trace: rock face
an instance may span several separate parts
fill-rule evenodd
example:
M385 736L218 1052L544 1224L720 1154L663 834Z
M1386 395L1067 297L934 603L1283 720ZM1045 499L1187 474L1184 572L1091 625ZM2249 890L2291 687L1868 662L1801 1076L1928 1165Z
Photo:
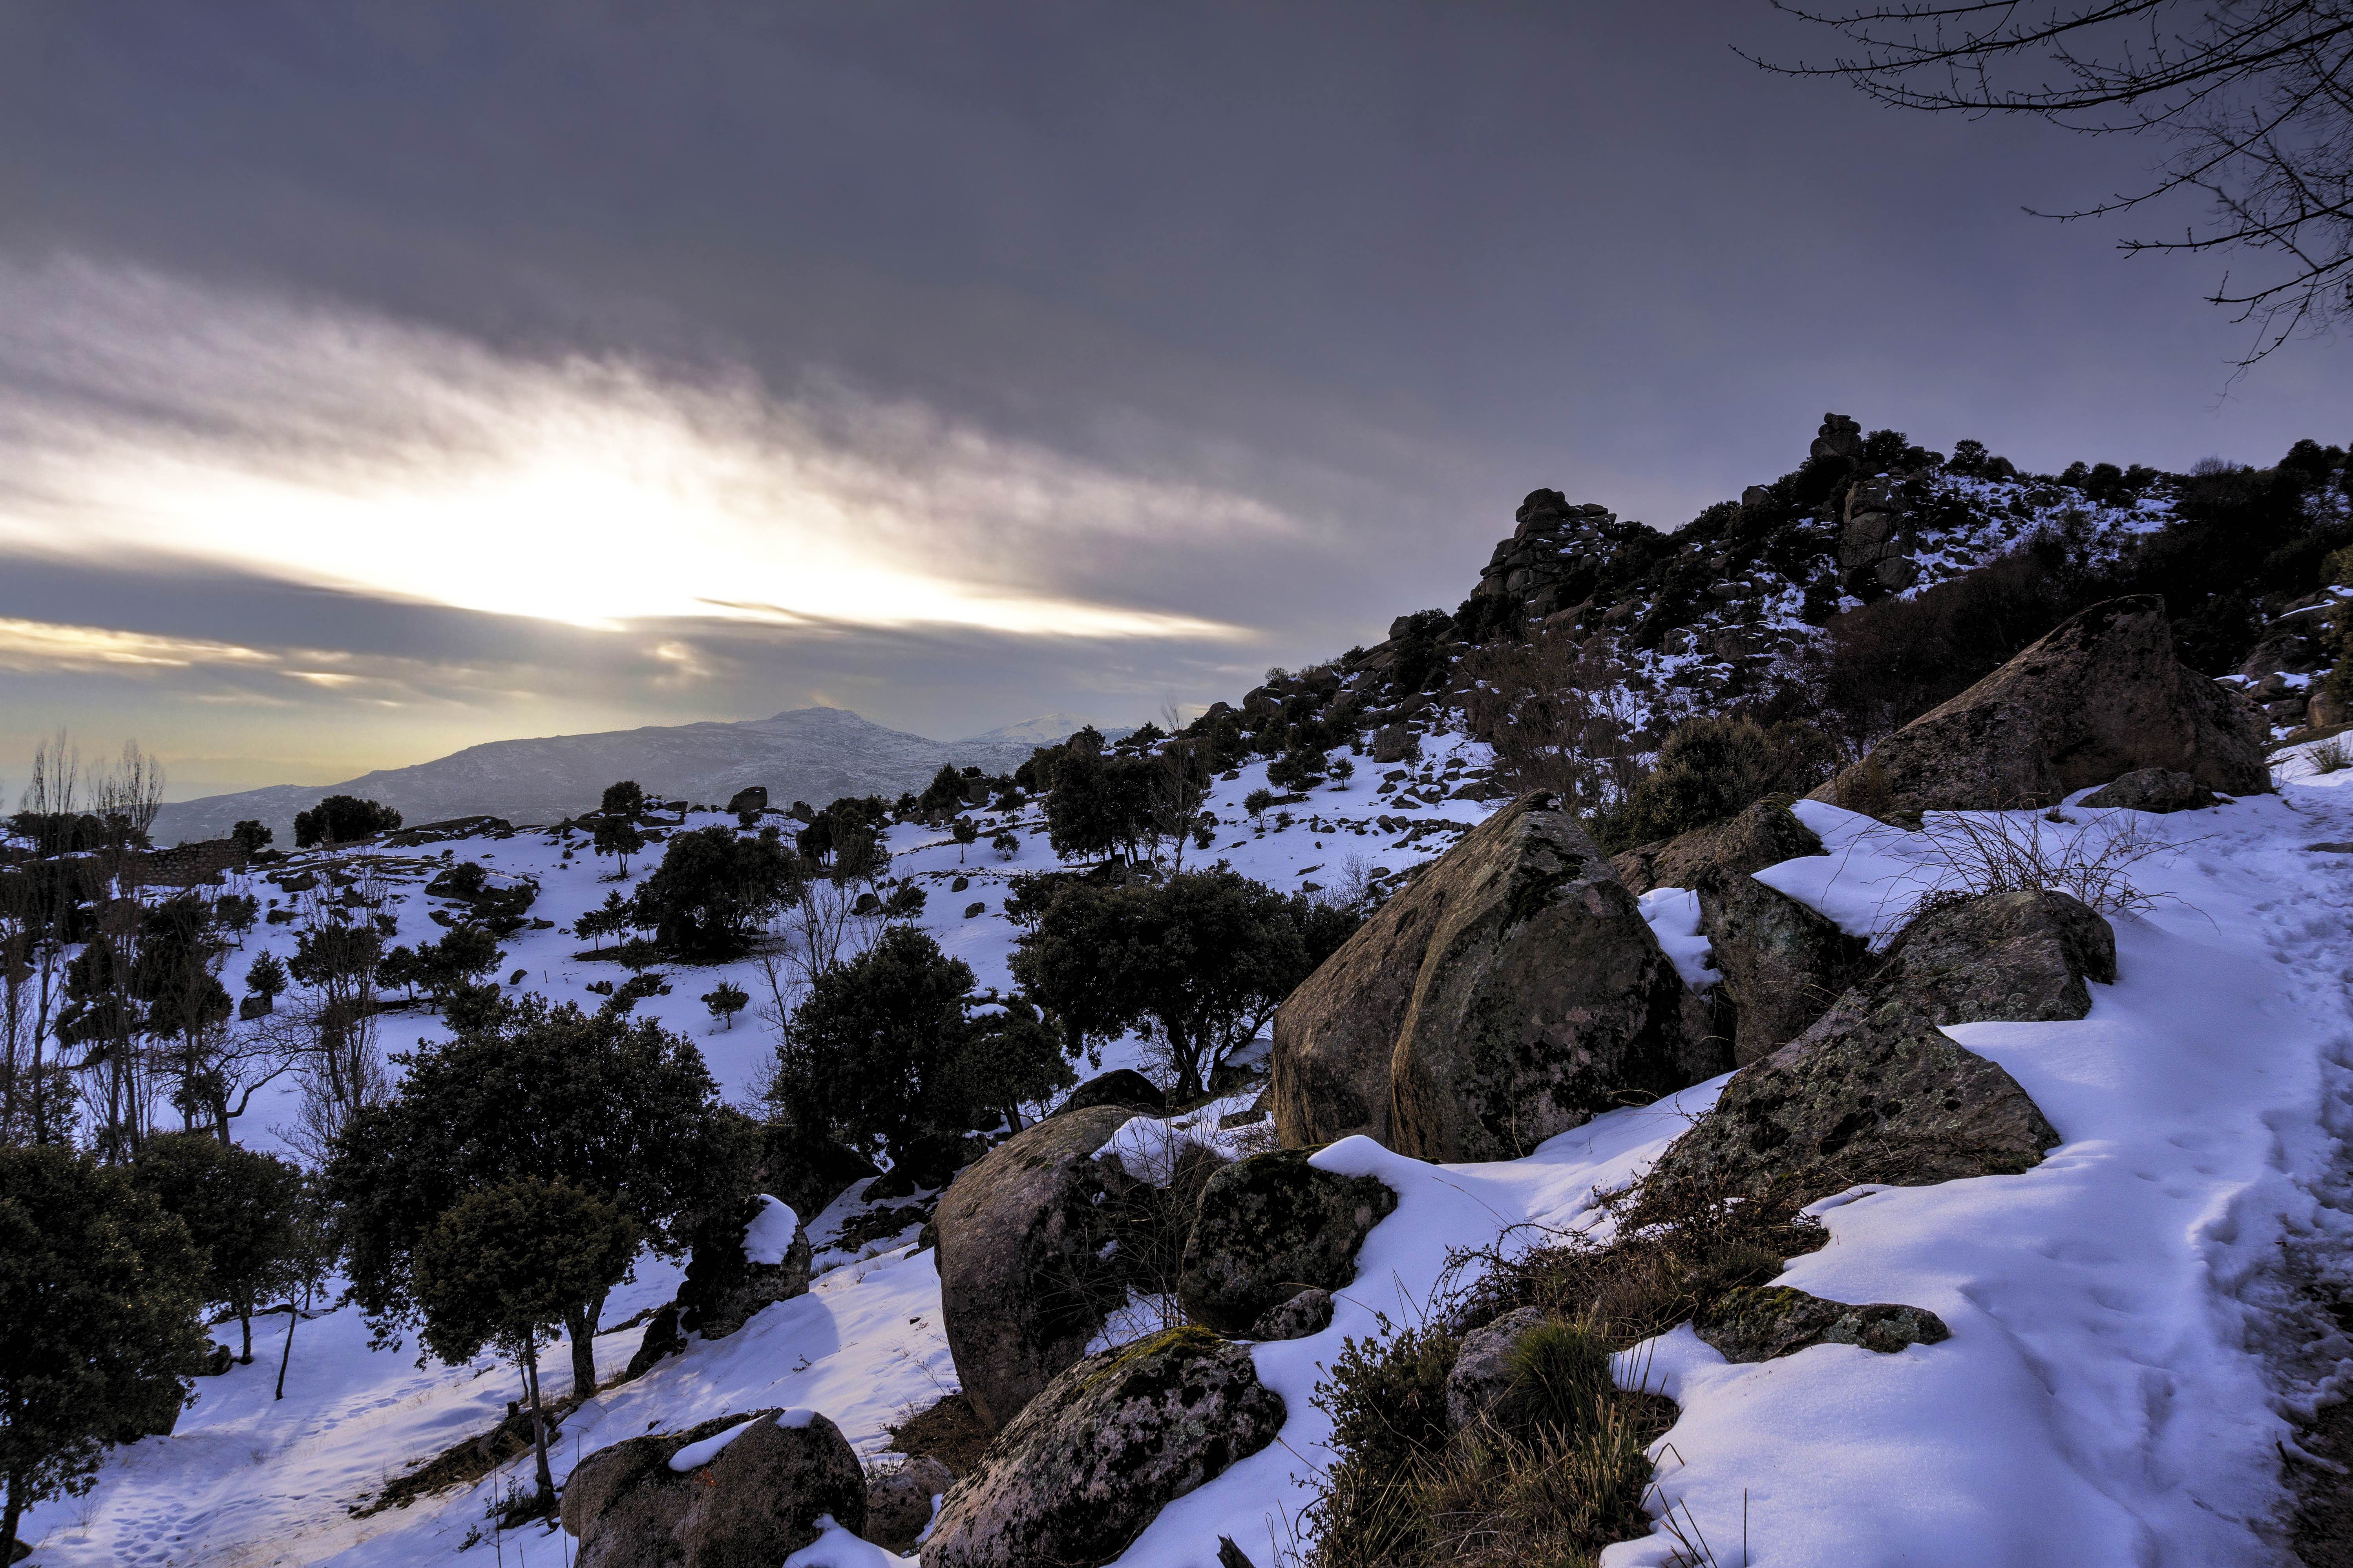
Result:
M1711 1113L1668 1148L1650 1179L1663 1189L1687 1181L1740 1193L1786 1175L1809 1190L1826 1194L1863 1180L1911 1186L2029 1169L2062 1140L2029 1096L2001 1067L1954 1043L1920 1013L1898 999L1867 1012L1845 1007L1841 1006L1778 1052L1738 1071Z
M765 1205L762 1199L755 1198L696 1229L693 1252L679 1293L680 1326L712 1341L731 1335L765 1307L807 1293L811 1277L814 1255L804 1227L797 1227L782 1256L773 1263L749 1261L745 1255L746 1228Z
M1062 1114L1100 1106L1114 1106L1146 1114L1158 1115L1166 1110L1166 1099L1161 1089L1141 1073L1130 1068L1118 1068L1090 1079L1077 1086L1061 1105L1056 1108L1055 1114Z
M926 1456L919 1456L894 1468L880 1472L868 1483L868 1520L863 1533L867 1540L895 1554L905 1555L914 1551L916 1539L933 1521L935 1498L943 1500L956 1479L943 1463Z
M1662 887L1694 887L1700 870L1711 866L1746 875L1792 858L1827 853L1819 837L1787 808L1768 801L1757 801L1728 821L1683 834L1675 838L1624 851L1609 861L1621 880L1638 896Z
M1250 1328L1249 1337L1261 1342L1277 1342L1310 1337L1331 1326L1335 1306L1331 1290L1313 1287L1297 1292L1261 1314Z
M959 1377L976 1414L991 1432L1004 1427L1057 1373L1079 1360L1111 1310L1125 1300L1125 1285L1110 1245L1117 1239L1107 1200L1136 1185L1115 1163L1092 1157L1133 1114L1125 1107L1100 1106L1050 1117L1004 1142L961 1173L940 1200L935 1215L944 1329Z
M1177 1293L1190 1318L1224 1333L1248 1333L1261 1316L1305 1285L1334 1290L1353 1283L1356 1251L1373 1226L1397 1208L1397 1195L1375 1177L1345 1177L1314 1167L1305 1152L1285 1151L1247 1158L1217 1170L1203 1187L1190 1236L1185 1247Z
M2052 805L2067 794L2141 769L2158 768L2186 773L2206 788L2241 795L2270 789L2261 725L2242 701L2176 660L2162 601L2144 595L2109 601L2081 611L1972 688L1906 725L1811 797L1873 812L2017 808Z
M920 1552L923 1568L1098 1568L1124 1552L1168 1501L1193 1490L1272 1441L1287 1415L1282 1398L1259 1382L1248 1350L1198 1329L1176 1329L1091 1356L1060 1374L997 1436L977 1470L951 1491L932 1536Z
M2081 801L2083 806L2094 808L2123 808L2159 814L2205 808L2218 804L2216 796L2189 774L2160 768L2147 768L2129 772Z
M1744 1067L1778 1049L1820 1017L1856 978L1867 962L1867 943L1849 935L1824 916L1750 876L1721 865L1709 865L1692 879L1701 907L1700 931L1709 938L1721 979L1720 994L1734 1011L1734 1060Z
M1893 1303L1851 1305L1828 1300L1790 1287L1736 1287L1700 1310L1693 1324L1696 1334L1734 1363L1756 1363L1778 1358L1820 1343L1852 1344L1880 1353L1894 1353L1911 1344L1936 1344L1951 1336L1941 1318L1925 1309Z
M1615 1103L1621 1091L1669 1092L1723 1070L1730 1053L1707 1034L1704 1008L1678 978L1629 893L1569 814L1541 791L1520 798L1473 830L1377 913L1282 1005L1275 1019L1271 1096L1279 1141L1294 1149L1363 1131L1406 1153L1435 1162L1512 1158Z
M1513 1384L1511 1363L1513 1353L1525 1337L1549 1321L1542 1309L1528 1307L1510 1311L1464 1337L1444 1386L1449 1422L1458 1429L1468 1426L1500 1405Z
M639 1437L590 1454L575 1467L562 1493L561 1522L582 1543L575 1560L579 1568L726 1568L778 1562L818 1539L818 1516L827 1514L855 1532L864 1531L867 1513L866 1485L854 1452L832 1422L813 1413L789 1413L796 1426L780 1426L772 1409L750 1416L751 1424L707 1462L682 1472L670 1468L674 1455L747 1420L742 1415L724 1416L681 1434Z
M633 1382L662 1359L681 1352L688 1347L680 1326L680 1310L674 1302L659 1309L648 1322L639 1345L624 1372L622 1382Z
M729 813L738 815L765 812L769 808L769 795L765 785L751 785L738 791L729 798L726 808Z
M2116 979L2116 938L2106 920L2071 895L2029 890L1980 896L1939 905L1915 920L1897 938L1885 962L1853 1000L1859 1009L1898 998L1938 1025L1989 1021L2058 1021L2080 1019L2090 1011L2089 980L2110 984Z

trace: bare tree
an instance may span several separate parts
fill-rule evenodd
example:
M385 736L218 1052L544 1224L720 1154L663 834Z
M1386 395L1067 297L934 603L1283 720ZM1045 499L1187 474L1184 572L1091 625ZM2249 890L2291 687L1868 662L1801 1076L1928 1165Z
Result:
M2210 215L2175 237L2122 239L2125 252L2253 252L2263 261L2253 279L2235 282L2227 271L2208 299L2255 330L2242 369L2269 353L2300 328L2321 330L2353 314L2353 0L1933 0L1826 10L1775 0L1776 7L1836 33L1846 50L1824 63L1757 63L1784 75L1840 78L1883 105L1937 113L2033 115L2084 135L2154 136L2170 149L2146 184L2079 209L2039 215L2068 220L2133 212L2180 193L2202 198Z
M1493 749L1498 775L1513 791L1548 790L1587 810L1603 809L1623 797L1640 773L1640 711L1625 682L1625 668L1605 654L1587 652L1567 630L1555 627L1524 644L1500 641L1482 646L1461 660L1461 671L1471 683L1463 703L1471 732Z
M1176 740L1166 742L1154 757L1155 771L1147 810L1150 839L1156 862L1160 844L1168 844L1172 851L1172 869L1180 873L1187 840L1199 826L1212 784L1207 747L1198 742Z

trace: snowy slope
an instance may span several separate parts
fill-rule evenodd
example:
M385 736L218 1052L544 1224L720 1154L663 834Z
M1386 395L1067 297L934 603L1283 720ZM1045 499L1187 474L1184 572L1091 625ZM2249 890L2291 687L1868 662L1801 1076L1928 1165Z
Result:
M1911 1301L1939 1312L1954 1339L1888 1358L1831 1345L1765 1365L1731 1366L1683 1329L1627 1357L1623 1373L1674 1395L1683 1414L1661 1444L1660 1500L1725 1564L2178 1564L2270 1562L2287 1414L2307 1405L2353 1347L2292 1289L2342 1230L2342 1156L2335 1127L2353 1034L2347 973L2353 857L2305 847L2353 841L2353 773L2315 776L2288 758L2282 796L2147 821L2175 847L2138 869L2154 906L2116 919L2120 976L2079 1023L1960 1026L1954 1036L2007 1068L2049 1113L2066 1142L2027 1175L1848 1194L1820 1205L1831 1245L1796 1262L1785 1281L1838 1300ZM288 1400L268 1399L280 1326L260 1336L255 1365L206 1382L175 1435L118 1451L90 1499L45 1504L26 1525L40 1563L469 1563L565 1560L563 1542L537 1531L459 1550L501 1480L360 1521L344 1512L386 1477L495 1419L515 1390L508 1369L417 1367L410 1352L373 1352L348 1310L300 1327ZM1721 1089L1721 1079L1562 1134L1523 1162L1434 1168L1353 1139L1315 1157L1329 1169L1380 1174L1402 1202L1372 1236L1330 1331L1255 1352L1261 1373L1290 1404L1282 1440L1166 1510L1122 1561L1130 1564L1200 1565L1229 1533L1264 1568L1285 1552L1328 1426L1309 1394L1342 1340L1426 1300L1451 1247L1479 1244L1525 1220L1562 1228L1593 1222L1592 1191L1638 1173ZM767 1310L734 1338L694 1347L575 1414L561 1435L558 1471L601 1443L756 1405L817 1406L871 1454L887 1422L953 1385L930 1257L894 1247L825 1274L807 1297ZM1219 857L1280 887L1330 879L1354 852L1398 869L1447 841L1352 830L1378 812L1369 777L1291 811L1317 817L1258 837L1236 803L1263 778L1257 767L1218 791ZM1781 865L1765 878L1858 931L1886 931L1935 878L1923 838L1808 804L1833 854ZM910 826L892 830L897 868L934 885L928 925L990 984L1006 979L1000 875L1050 860L1031 828L1010 864ZM718 1034L694 998L716 975L674 969L674 993L640 1005L696 1035L733 1093L754 1082L767 1039L748 1016ZM541 839L522 836L456 852L542 879L541 914L566 920L611 886ZM570 996L612 967L574 962L572 941L539 931L512 945L534 988ZM607 1308L612 1322L668 1296L674 1276L650 1266ZM1677 1543L1666 1533L1610 1549L1612 1568L1665 1563ZM1491 807L1462 799L1417 813L1474 822ZM434 933L415 897L400 908L404 940ZM2051 834L2101 831L2101 814L2076 810ZM635 1331L600 1341L599 1364L618 1365ZM1663 925L1682 906L1651 900Z

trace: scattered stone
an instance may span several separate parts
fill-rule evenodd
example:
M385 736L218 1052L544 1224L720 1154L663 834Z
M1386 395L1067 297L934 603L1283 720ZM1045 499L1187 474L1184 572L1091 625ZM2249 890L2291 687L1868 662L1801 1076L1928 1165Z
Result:
M2189 774L2162 768L2145 768L2127 773L2079 803L2088 808L2125 808L2161 815L2217 805L2219 798Z
M923 1568L1031 1568L1039 1563L1097 1568L1118 1558L1168 1502L1191 1491L1272 1441L1287 1415L1282 1398L1259 1382L1248 1350L1198 1328L1179 1328L1097 1353L1063 1371L1006 1426L974 1473L952 1490L921 1556Z
M752 785L735 792L730 798L725 808L730 815L741 816L749 813L761 813L769 809L769 795L765 786Z
M1373 741L1371 755L1376 764L1388 764L1416 759L1419 753L1419 736L1404 724L1389 724L1377 731Z
M1810 796L1881 816L1907 811L2037 808L2131 771L2156 768L2185 773L2205 788L2236 795L2270 790L2262 722L2245 702L2177 660L2162 601L2151 595L2106 601L2081 611L1970 689L1906 725Z
M228 1346L216 1342L212 1344L203 1362L197 1369L196 1374L202 1376L224 1376L236 1363L235 1353Z
M1058 1373L1079 1360L1111 1310L1126 1300L1111 1199L1137 1186L1115 1161L1093 1157L1133 1113L1126 1106L1101 1105L1057 1114L1008 1139L960 1173L941 1198L935 1215L944 1325L959 1379L976 1414L991 1432L1005 1426Z
M1698 895L1701 932L1709 939L1721 980L1718 993L1733 1011L1733 1059L1742 1067L1773 1053L1820 1018L1856 979L1868 961L1866 942L1849 935L1821 914L1744 872L1718 864L1704 866L1691 881Z
M2028 1170L2062 1139L2025 1091L2001 1067L1959 1046L1900 998L1869 1011L1841 1005L1778 1052L1738 1070L1710 1113L1670 1145L1649 1179L1662 1192L1688 1182L1725 1193L1755 1190L1785 1174L1819 1196L1865 1181L1908 1186Z
M1331 1290L1309 1286L1265 1310L1252 1324L1248 1337L1261 1342L1287 1341L1314 1336L1330 1326L1335 1311L1335 1302Z
M1253 1156L1219 1168L1202 1188L1176 1291L1190 1319L1223 1332L1248 1333L1260 1317L1304 1285L1337 1289L1354 1282L1356 1254L1370 1229L1397 1207L1397 1194L1375 1177L1342 1175L1314 1168L1306 1151L1289 1150Z
M1458 1429L1468 1426L1496 1407L1512 1387L1511 1355L1525 1336L1547 1324L1547 1316L1540 1308L1529 1307L1514 1310L1465 1335L1444 1388L1450 1423Z
M1057 1116L1096 1107L1113 1106L1140 1114L1161 1115L1167 1110L1164 1092L1143 1074L1130 1068L1117 1068L1079 1084L1054 1112Z
M1898 998L1939 1025L1988 1021L2064 1021L2083 1018L2092 1007L2087 982L2116 983L2116 936L2105 919L2070 894L2045 890L2021 890L1936 903L1898 935L1884 963L1853 1001L1859 1009Z
M855 1454L834 1423L816 1413L769 1410L708 1421L686 1433L639 1437L590 1454L574 1468L562 1494L560 1522L580 1543L575 1568L735 1568L741 1564L776 1563L818 1540L818 1517L825 1514L856 1533L867 1523L866 1484ZM681 1451L741 1426L744 1428L704 1463L681 1471L670 1468Z
M1278 1009L1273 1034L1271 1100L1280 1142L1295 1149L1363 1132L1418 1159L1452 1161L1511 1158L1620 1102L1624 1093L1665 1094L1730 1066L1730 1049L1709 1035L1705 1006L1684 987L1629 893L1570 814L1540 791L1520 798L1467 835L1388 902Z
M1698 1312L1694 1324L1695 1333L1733 1363L1757 1363L1789 1355L1819 1343L1852 1344L1879 1353L1894 1353L1911 1344L1935 1344L1950 1338L1950 1331L1938 1316L1925 1309L1893 1303L1852 1305L1828 1300L1790 1287L1737 1287L1720 1295Z
M866 1540L899 1556L914 1552L916 1540L931 1523L939 1500L954 1488L956 1479L944 1464L928 1456L916 1456L902 1465L876 1472L868 1483Z
M1820 839L1787 807L1773 801L1757 801L1726 822L1690 831L1674 838L1627 850L1611 858L1610 865L1630 891L1640 895L1662 887L1692 888L1702 869L1712 865L1740 874L1751 874L1792 858L1826 854Z

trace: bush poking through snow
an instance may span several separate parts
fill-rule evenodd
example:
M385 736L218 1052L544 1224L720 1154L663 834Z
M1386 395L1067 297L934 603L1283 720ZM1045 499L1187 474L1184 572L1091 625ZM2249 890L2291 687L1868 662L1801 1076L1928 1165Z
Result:
M2181 845L2160 835L2136 816L2114 816L2073 832L2049 832L2035 813L1933 813L1924 817L1921 832L1929 844L1929 861L1941 874L1931 900L1948 901L1962 897L2024 890L2064 891L2102 913L2146 911L2155 900L2134 882L2132 868L2144 861L2178 853Z
M2307 754L2313 773L2320 774L2333 773L2353 766L2353 755L2349 755L2346 743L2341 738L2332 738L2312 747Z

